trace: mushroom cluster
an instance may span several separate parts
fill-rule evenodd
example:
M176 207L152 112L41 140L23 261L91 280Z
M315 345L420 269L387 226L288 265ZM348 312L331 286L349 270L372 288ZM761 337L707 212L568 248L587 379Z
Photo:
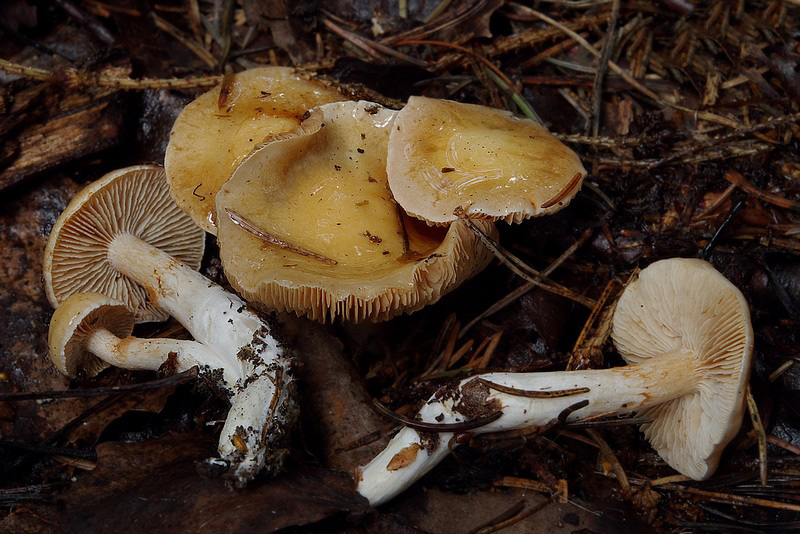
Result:
M222 83L187 106L175 121L163 168L145 165L120 169L91 184L75 197L54 226L45 254L46 292L55 312L49 330L50 357L63 374L94 374L108 366L155 371L166 364L179 371L196 367L223 390L232 405L220 436L216 465L224 465L232 482L240 487L262 470L275 471L281 466L289 431L296 415L292 360L257 310L290 311L318 321L378 321L413 312L435 301L484 268L493 257L482 241L497 239L496 221L514 222L555 212L570 203L587 173L576 155L536 122L480 106L413 96L399 112L372 102L347 100L339 91L285 68L268 67L225 77ZM411 426L400 431L380 455L358 472L358 491L376 505L389 500L441 460L459 434L495 432L602 414L639 412L651 419L643 431L670 465L696 479L706 478L715 469L721 450L738 428L753 339L743 296L708 264L687 259L654 263L623 293L614 320L614 341L629 366L618 369L562 373L492 373L466 379L446 394L433 397L420 412L417 421L439 429L433 436ZM225 276L241 298L197 273L204 253L205 231L217 236ZM132 338L134 323L163 320L170 315L183 325L194 340Z

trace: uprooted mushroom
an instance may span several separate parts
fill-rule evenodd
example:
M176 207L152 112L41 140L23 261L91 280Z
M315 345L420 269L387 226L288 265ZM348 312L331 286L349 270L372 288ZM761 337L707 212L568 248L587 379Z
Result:
M660 260L646 268L625 290L618 303L613 320L613 340L620 354L630 365L613 369L542 373L490 373L463 380L460 384L431 398L412 421L394 437L385 450L357 473L358 491L376 506L396 496L443 459L460 436L523 429L547 428L559 422L635 412L650 420L641 427L655 449L670 466L693 479L702 480L713 475L723 450L740 428L753 348L753 334L747 303L740 291L706 261L689 259Z
M163 169L149 165L118 170L95 182L76 195L54 226L45 253L44 267L47 295L56 309L72 295L88 292L98 292L123 302L140 322L161 318L164 311L180 322L195 339L187 354L229 393L231 406L219 443L220 457L229 466L228 475L236 485L244 484L263 468L270 470L278 469L285 453L284 444L295 414L291 362L284 348L271 336L269 326L259 315L248 309L244 301L215 284L176 258L191 258L196 269L202 256L204 235L169 197ZM88 345L89 351L122 346L104 332ZM87 312L87 299L71 306L72 314L65 322L75 325ZM66 363L60 370L71 372Z
M463 221L456 221L447 228L434 228L406 215L395 202L387 184L386 164L388 137L397 113L377 104L363 101L325 104L310 111L299 128L259 147L241 164L217 195L217 218L221 261L230 282L247 300L271 309L288 310L323 322L339 317L352 321L383 320L419 309L433 302L487 265L491 256ZM476 221L484 233L497 235L492 222Z

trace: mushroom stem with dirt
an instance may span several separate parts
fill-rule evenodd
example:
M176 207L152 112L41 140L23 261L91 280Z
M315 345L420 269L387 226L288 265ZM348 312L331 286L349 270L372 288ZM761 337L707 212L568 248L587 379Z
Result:
M357 473L358 490L374 507L396 496L444 458L459 437L520 429L548 428L557 423L637 412L650 420L641 427L654 448L671 467L696 480L706 479L714 473L724 447L740 429L753 345L753 334L747 303L740 291L704 260L672 259L659 261L641 271L639 278L625 289L615 311L612 336L619 352L630 365L611 369L542 373L490 373L466 379L450 390L441 390L423 406L417 419L401 430L381 453Z
M54 227L45 254L45 274L48 296L55 307L72 294L93 291L121 300L141 319L151 319L163 310L180 322L214 359L197 363L208 369L230 396L231 408L220 438L219 454L230 466L228 475L236 485L243 485L263 468L274 470L279 467L285 454L283 443L295 414L290 360L283 347L271 336L269 326L261 317L247 308L243 300L214 283L164 250L199 249L202 258L204 234L170 200L162 168L142 166L118 170L91 185L74 198Z

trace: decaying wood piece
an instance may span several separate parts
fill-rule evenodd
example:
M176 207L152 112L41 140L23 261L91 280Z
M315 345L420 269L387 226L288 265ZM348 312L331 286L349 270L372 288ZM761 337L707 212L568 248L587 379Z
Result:
M14 144L14 150L4 158L4 168L0 168L0 190L5 189L33 175L84 156L101 151L118 143L121 137L124 118L120 97L113 90L101 88L69 90L41 84L22 90L13 96L5 114L0 115L0 142L5 145Z
M329 333L326 327L305 319L286 317L283 322L300 363L299 378L303 419L313 422L313 426L303 425L306 429L316 434L321 441L326 467L348 472L368 461L384 448L389 437L382 433L383 419L371 408L371 399L354 365L340 340Z

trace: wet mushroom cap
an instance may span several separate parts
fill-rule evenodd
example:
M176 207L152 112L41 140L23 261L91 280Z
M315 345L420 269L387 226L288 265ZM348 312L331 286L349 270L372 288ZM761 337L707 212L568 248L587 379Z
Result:
M136 314L137 322L166 320L167 314L151 304L150 297L145 289L117 271L108 259L109 247L117 236L134 236L167 253L193 269L198 270L204 253L205 233L192 222L190 217L181 211L170 197L162 168L144 165L119 169L90 184L73 198L52 229L44 256L45 289L49 301L54 308L73 294L95 291L122 301Z
M340 92L318 81L304 78L293 69L285 67L262 67L238 73L187 105L177 118L171 132L164 162L172 196L180 207L204 230L216 234L214 219L214 196L245 156L268 136L292 131L298 126L305 111L318 105L347 99Z
M229 282L246 298L270 308L292 311L322 321L342 317L352 321L383 320L404 312L410 312L432 302L484 267L492 257L461 221L448 229L432 228L405 215L393 199L386 182L386 155L388 136L396 112L365 101L327 104L313 110L294 134L261 147L245 160L217 196L220 254ZM262 233L261 238L230 217L231 211ZM495 234L492 224L481 222L484 232Z
M55 312L51 320L48 336L49 355L60 372L70 377L74 377L79 369L83 369L89 376L93 376L110 365L90 353L87 349L88 338L97 330L105 329L121 339L131 335L134 324L134 315L123 303L98 293L82 293L73 295L64 301Z
M617 349L627 362L639 362L669 353L684 352L693 356L698 371L696 392L673 401L643 411L639 414L653 420L642 427L646 437L665 460L679 471L697 480L707 479L716 469L723 449L739 430L744 410L744 397L749 377L754 339L747 302L739 290L707 262L695 259L671 259L655 262L640 272L639 278L626 288L618 303L613 322L613 339Z
M481 106L421 97L411 97L398 115L390 137L387 166L389 185L397 201L408 213L433 224L446 224L456 219L453 213L459 206L472 218L518 222L530 217L549 214L566 206L579 189L586 172L577 155L536 122L514 116L509 112Z

